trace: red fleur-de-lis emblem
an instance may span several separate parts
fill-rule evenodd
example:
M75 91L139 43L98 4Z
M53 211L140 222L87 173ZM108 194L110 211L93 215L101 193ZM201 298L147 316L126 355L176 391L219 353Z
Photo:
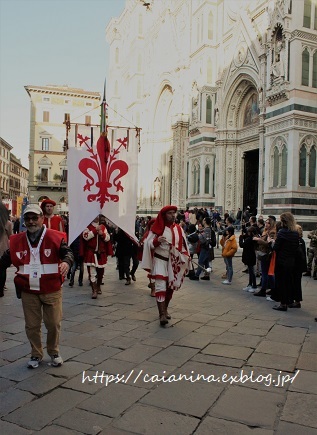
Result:
M110 144L107 136L101 135L97 142L96 153L88 143L88 138L79 134L78 137L80 145L85 144L87 153L89 153L89 157L83 158L78 165L79 170L87 177L86 182L82 190L91 192L93 187L97 188L99 192L89 194L87 197L88 202L99 201L102 208L107 201L119 202L119 196L116 192L123 192L124 188L121 183L120 179L128 173L129 167L125 161L118 159L121 147L127 148L127 136L123 139L118 139L119 145L116 149L110 150Z

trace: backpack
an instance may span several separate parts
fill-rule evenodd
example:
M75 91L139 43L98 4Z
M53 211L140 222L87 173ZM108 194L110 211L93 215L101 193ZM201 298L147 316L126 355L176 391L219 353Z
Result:
M193 243L197 243L199 239L199 237L197 233L194 233L190 234L187 238L189 242L193 244Z

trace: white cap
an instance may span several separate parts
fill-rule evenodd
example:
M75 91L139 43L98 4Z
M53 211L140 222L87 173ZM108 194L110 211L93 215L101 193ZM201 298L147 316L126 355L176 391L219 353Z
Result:
M43 213L43 212L39 205L35 204L28 204L23 213L23 217L24 216L28 213L34 213L38 215L42 215Z

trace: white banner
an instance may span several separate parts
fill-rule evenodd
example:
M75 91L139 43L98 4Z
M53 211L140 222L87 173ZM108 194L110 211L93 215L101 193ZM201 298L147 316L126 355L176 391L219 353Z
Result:
M90 145L90 136L78 133L77 146L70 146L67 153L68 173L69 232L69 244L93 221L98 214L102 214L136 240L135 233L135 223L137 199L138 159L138 137L136 137L136 130L132 130L118 129L108 130L108 139L103 136L93 139L93 146Z

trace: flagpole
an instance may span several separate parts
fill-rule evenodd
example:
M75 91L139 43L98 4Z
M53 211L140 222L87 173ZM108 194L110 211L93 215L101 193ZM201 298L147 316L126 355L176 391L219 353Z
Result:
M104 88L103 99L101 105L101 115L100 130L100 134L102 134L106 135L106 96L106 79L105 77Z

